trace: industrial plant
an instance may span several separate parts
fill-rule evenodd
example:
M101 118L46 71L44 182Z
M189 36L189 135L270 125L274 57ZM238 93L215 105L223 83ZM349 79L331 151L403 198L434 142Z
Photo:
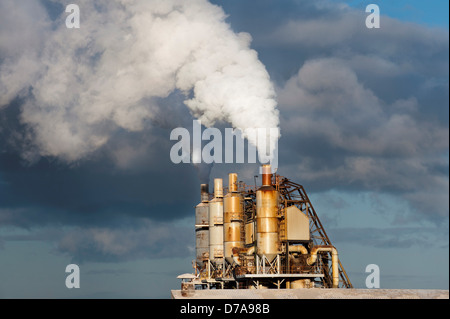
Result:
M200 186L201 201L195 208L196 259L193 263L194 274L180 278L189 280L182 283L182 290L193 289L265 289L326 288L353 288L340 260L337 249L331 242L303 187L287 178L272 173L270 165L265 165L261 167L263 184L250 186L239 180L236 173L229 174L227 187L223 185L223 179L214 179L214 189L211 195L207 183Z

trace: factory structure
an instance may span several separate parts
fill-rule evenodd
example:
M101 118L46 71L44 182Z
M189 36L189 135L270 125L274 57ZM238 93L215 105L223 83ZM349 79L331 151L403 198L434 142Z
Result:
M287 178L272 173L270 165L263 165L261 169L261 185L248 185L239 180L236 172L228 175L228 185L224 185L223 179L214 179L213 195L209 193L209 185L201 184L201 201L195 208L196 258L193 262L194 272L187 282L182 283L182 290L191 289L284 289L311 288L353 288L339 258L338 251L331 243L303 187Z

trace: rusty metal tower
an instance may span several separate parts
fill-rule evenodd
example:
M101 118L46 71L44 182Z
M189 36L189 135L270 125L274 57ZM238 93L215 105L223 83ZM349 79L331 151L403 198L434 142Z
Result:
M280 196L280 209L285 209L288 207L293 205L308 215L310 222L310 230L311 238L313 242L312 245L316 245L333 246L317 214L302 185L296 183L284 177L277 175L275 185L276 183ZM330 258L329 254L320 254L319 261L316 265L316 269L322 268L325 276L321 279L324 287L328 288L332 286L331 267L329 262ZM353 287L340 260L339 261L339 287L342 288L354 288Z

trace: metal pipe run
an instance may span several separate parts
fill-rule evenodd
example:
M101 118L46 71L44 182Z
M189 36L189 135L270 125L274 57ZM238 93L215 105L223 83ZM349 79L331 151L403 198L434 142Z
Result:
M307 260L307 264L309 265L313 265L317 260L317 254L320 252L331 252L332 256L332 274L333 282L332 287L334 288L338 288L339 284L339 268L338 253L335 247L328 245L325 245L321 246L316 246L311 249L311 253L309 258Z
M300 253L304 255L308 254L307 248L302 245L294 245L296 246L290 245L289 248L289 252L295 252Z

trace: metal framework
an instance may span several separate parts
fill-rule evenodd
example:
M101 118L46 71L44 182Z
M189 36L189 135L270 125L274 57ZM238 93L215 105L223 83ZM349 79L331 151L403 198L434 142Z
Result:
M280 175L273 175L272 180L272 185L278 191L279 197L278 204L279 236L283 238L283 232L286 232L284 221L286 209L291 206L295 206L309 218L310 241L304 241L280 240L280 253L271 261L264 256L260 257L256 253L250 254L241 254L241 265L231 264L225 261L216 267L208 260L203 270L195 268L197 278L195 282L208 289L214 287L219 289L228 288L246 289L252 286L258 288L262 284L280 289L284 284L286 288L289 281L300 279L310 280L324 288L333 288L333 283L331 261L332 257L331 252L323 251L317 254L317 261L309 267L305 259L310 255L302 255L303 260L297 271L291 271L289 246L299 244L306 247L310 252L314 246L333 246L315 210L302 185L296 183ZM243 220L244 225L256 219L256 186L249 186L242 182L238 182L238 191L242 194ZM353 288L339 258L338 262L339 278L339 288ZM245 250L255 245L255 241L251 245L247 245ZM241 228L241 237L245 236L243 228Z
M310 233L315 245L332 245L331 241L328 236L317 214L302 185L296 183L286 178L276 175L276 183L280 196L280 204L285 208L294 205L307 214L310 219ZM330 257L322 254L322 255L315 267L317 271L323 270L324 277L321 279L323 286L328 288L332 286L331 270L329 261ZM353 288L349 278L340 260L339 261L339 274L340 280L339 284L341 288Z

